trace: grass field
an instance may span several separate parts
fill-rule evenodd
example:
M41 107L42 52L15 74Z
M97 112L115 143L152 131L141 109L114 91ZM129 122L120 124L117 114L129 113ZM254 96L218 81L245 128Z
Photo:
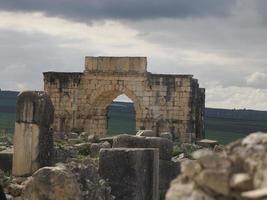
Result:
M135 123L135 114L131 112L128 112L122 108L113 108L109 110L108 115L108 135L111 136L113 135L125 133L130 134L135 134L136 130Z

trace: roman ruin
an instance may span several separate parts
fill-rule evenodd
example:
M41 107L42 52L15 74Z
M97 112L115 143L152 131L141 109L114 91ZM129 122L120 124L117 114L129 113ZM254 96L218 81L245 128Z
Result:
M205 90L199 87L198 80L194 79L192 75L187 75L153 74L147 71L147 57L88 57L85 58L85 69L83 73L78 73L44 72L44 90L50 96L55 108L55 119L53 127L55 131L64 132L69 132L73 130L84 131L102 136L105 136L107 129L107 106L118 96L122 94L126 95L133 101L136 114L136 130L150 129L157 133L169 131L181 142L190 142L204 137L204 119L205 97Z
M19 95L17 99L16 112L16 118L14 140L14 150L13 161L12 174L15 176L25 176L33 174L37 170L42 167L52 165L53 153L53 133L50 129L51 125L53 122L54 113L54 109L52 103L50 99L46 94L38 92L23 92Z

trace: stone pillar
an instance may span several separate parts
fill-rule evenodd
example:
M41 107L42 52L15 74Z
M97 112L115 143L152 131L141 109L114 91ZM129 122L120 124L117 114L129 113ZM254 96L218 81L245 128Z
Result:
M53 122L54 114L54 109L52 103L50 99L46 94L39 92L24 92L19 95L17 99L16 112L16 119L14 141L14 145L13 166L12 172L14 176L25 176L33 174L37 170L42 167L51 165L53 161L53 132L50 128Z
M158 200L159 196L159 154L158 149L142 148L116 148L112 149L101 149L100 154L99 167L100 177L108 181L112 189L111 193L115 196L117 200Z

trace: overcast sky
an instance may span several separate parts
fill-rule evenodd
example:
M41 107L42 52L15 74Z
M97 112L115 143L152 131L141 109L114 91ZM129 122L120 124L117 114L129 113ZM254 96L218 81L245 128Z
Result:
M231 108L245 108L267 110L267 0L261 0L41 0L0 0L0 88L12 90L39 90L43 88L42 72L51 70L58 71L83 71L85 55L100 56L148 56L148 71L155 73L162 73L193 74L206 89L206 103L208 107Z

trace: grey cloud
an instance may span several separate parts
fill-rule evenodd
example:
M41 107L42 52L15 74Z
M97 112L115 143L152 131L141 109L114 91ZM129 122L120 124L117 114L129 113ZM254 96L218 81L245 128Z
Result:
M22 86L27 89L36 90L42 89L43 85L43 81L42 72L51 70L58 71L79 71L83 70L83 55L87 54L84 52L69 48L61 48L59 45L74 42L72 41L67 41L59 37L52 37L44 34L36 33L26 33L0 29L0 67L1 71L0 76L0 88L7 89L18 90Z
M132 19L136 20L140 19L169 18L199 17L212 16L222 17L229 14L232 8L235 4L237 0L85 0L46 0L42 1L32 0L0 0L0 10L21 11L40 11L46 13L47 15L60 16L66 18L84 22L89 22L95 19Z

